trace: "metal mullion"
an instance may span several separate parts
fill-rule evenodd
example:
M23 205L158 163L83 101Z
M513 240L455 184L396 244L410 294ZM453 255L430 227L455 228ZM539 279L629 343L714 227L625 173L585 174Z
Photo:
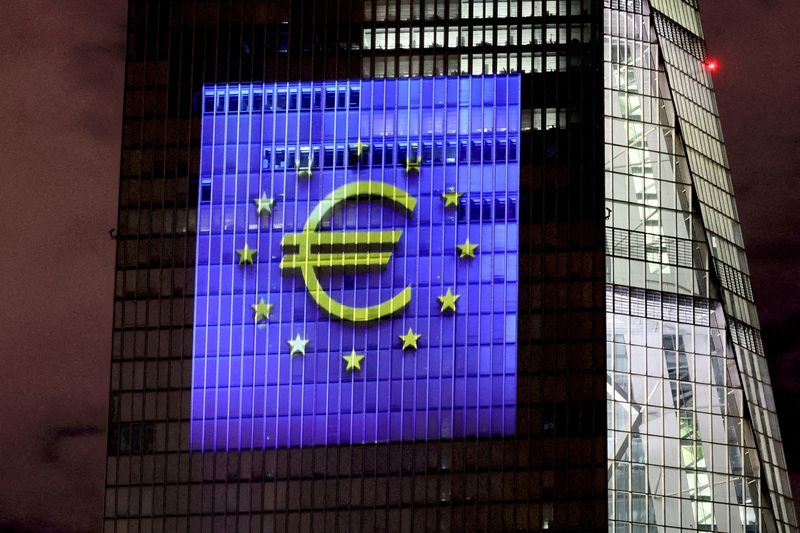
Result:
M174 229L175 219L174 215L175 207L171 206L173 213L172 221L174 227L167 229L165 227L163 218L168 208L166 205L166 194L168 178L167 173L167 160L166 155L169 148L167 141L167 137L169 118L169 83L167 83L165 89L165 93L166 104L163 110L164 118L163 117L164 127L164 138L163 142L164 148L164 166L162 173L165 186L162 190L161 206L161 211L162 221L161 225L162 229L161 248L161 264L159 270L159 293L158 300L159 306L158 310L159 316L159 324L155 327L159 328L163 321L160 316L162 295L160 294L163 281L164 271L165 270L163 261L164 255L164 235L170 235L172 242L172 265L170 265L170 273L173 272L175 261L175 242L176 238ZM171 28L167 21L167 39L166 49L167 56L166 63L169 67L170 61L170 46ZM169 468L169 454L164 462L165 473L164 471L164 478L166 481ZM161 358L159 352L156 365L156 384L158 384L158 376ZM155 86L159 87L159 81L158 79L159 69L155 68L156 73ZM146 372L142 379L146 389L147 377ZM167 409L167 426L172 422L169 418L169 413ZM155 429L157 422L153 424L153 437L155 441ZM149 323L146 330L146 341L150 330ZM154 400L157 409L158 395L156 394ZM172 308L173 300L170 295L170 311ZM176 158L179 153L176 145L175 149L176 153ZM165 9L171 10L171 5L167 5ZM159 32L162 31L160 22L159 18ZM154 129L157 122L154 119L153 123ZM167 365L167 372L169 378L169 365ZM152 484L155 489L155 476ZM165 443L165 448L169 452L167 445L169 443ZM154 441L154 448L150 453L156 450ZM157 140L154 135L154 145ZM169 401L170 394L168 392L167 397ZM160 57L157 51L156 58ZM172 317L170 316L170 323L172 323ZM146 398L146 394L143 394L143 398ZM166 488L165 490L165 500L166 498ZM167 76L170 76L168 71ZM158 65L158 59L156 64ZM177 165L177 159L175 164Z
M214 69L213 73L216 77L219 61L220 27L218 24L213 30L215 42L214 65ZM215 482L217 478L217 463L216 458L217 454L215 442L214 444L214 451L210 454L204 454L203 458L211 461L211 472L212 478ZM213 484L210 493L211 513L215 508L216 492ZM214 404L216 404L216 394L219 375L219 366L218 363L214 381L215 385L214 390ZM221 1L217 6L216 13L218 21L220 17L222 8ZM218 422L214 421L214 438L216 442L216 437ZM215 108L214 115L214 123L217 119L217 112ZM227 103L222 114L226 114L227 107ZM205 477L205 466L202 473ZM204 395L208 394L207 390L204 390ZM220 98L215 92L215 98ZM216 342L219 344L219 337ZM219 314L221 309L216 312ZM203 504L201 500L201 509ZM219 357L218 351L216 356ZM220 250L220 255L223 253ZM222 236L220 240L222 243ZM203 438L205 441L205 434Z

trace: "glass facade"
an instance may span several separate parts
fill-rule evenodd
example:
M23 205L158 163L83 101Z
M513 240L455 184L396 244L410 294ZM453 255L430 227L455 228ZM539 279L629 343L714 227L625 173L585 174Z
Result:
M783 453L724 151L695 0L286 0L129 0L129 12L104 528L108 531L697 531L796 531Z
M471 2L457 0L348 2L239 0L166 2L130 1L105 517L107 531L392 531L607 530L606 507L603 215L600 52L601 10L595 0ZM303 231L302 220L333 191L361 180L391 184L417 200L413 214L362 195L323 223L322 232L402 232L395 245L372 251L391 255L376 271L319 273L322 287L338 302L353 308L386 302L410 285L412 303L376 324L353 327L324 313L300 270L281 272L280 263L301 250L279 242ZM266 406L310 422L347 408L338 425L326 421L306 435L303 424L268 443L266 431L241 430L231 442L231 422L249 418L241 409L279 383L309 384L310 372L298 376L291 368L326 369L323 389L350 380L367 390L360 411L331 404L309 414L278 390L252 420L270 418ZM264 117L324 117L329 107L354 120L331 133L315 122L307 138L242 127ZM208 333L209 327L234 331L237 321L254 342L252 367L247 346ZM374 283L391 290L366 292L367 304L347 300L346 284ZM236 347L239 366L215 364L207 347ZM214 265L230 273L230 299L211 282ZM206 313L209 298L228 313L224 327ZM397 133L402 119L419 114L419 130ZM391 87L413 87L407 100L385 98ZM398 337L411 327L419 337L416 352ZM300 397L334 399L330 391L300 390ZM255 360L281 362L276 379ZM439 300L452 287L456 314ZM214 440L204 440L208 419L216 419ZM351 438L355 418L371 429ZM448 382L447 371L464 378L462 389ZM207 403L209 385L226 393ZM475 258L460 256L468 236Z
M684 0L605 1L604 31L607 311L609 519L614 531L796 531L796 519L788 492L788 480L752 294L711 81L705 66L706 56L696 2Z
M197 451L320 445L514 434L517 351L519 144L520 76L474 77L261 85L217 85L204 88L196 271L191 448ZM249 262L240 251L247 245L255 254Z

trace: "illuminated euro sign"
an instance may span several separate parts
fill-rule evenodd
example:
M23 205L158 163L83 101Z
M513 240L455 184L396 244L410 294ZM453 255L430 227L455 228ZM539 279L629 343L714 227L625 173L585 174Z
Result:
M285 252L279 268L283 271L299 270L313 300L330 315L347 321L362 322L380 319L404 308L411 300L411 286L407 287L390 299L377 305L366 307L350 307L335 300L328 295L317 278L316 269L330 269L357 270L386 267L391 257L393 248L402 236L402 231L317 232L318 226L331 209L346 201L360 197L373 197L390 202L410 215L415 208L416 200L405 191L386 183L369 181L360 181L340 186L319 202L309 216L302 231L285 235L280 243Z

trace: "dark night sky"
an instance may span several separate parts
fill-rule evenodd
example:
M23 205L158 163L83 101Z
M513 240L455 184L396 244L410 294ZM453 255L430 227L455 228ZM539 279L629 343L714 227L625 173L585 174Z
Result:
M0 183L0 377L0 412L0 529L77 531L98 530L101 522L115 247L107 232L116 222L126 5L124 0L7 0L0 4L0 160L3 169ZM722 65L715 79L718 99L771 368L796 494L800 493L800 431L793 415L800 407L800 320L800 231L800 120L800 46L794 26L800 15L798 0L701 0L709 49Z

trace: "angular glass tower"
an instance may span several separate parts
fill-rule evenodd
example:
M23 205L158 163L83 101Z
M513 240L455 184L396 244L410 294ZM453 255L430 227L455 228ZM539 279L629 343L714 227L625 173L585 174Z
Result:
M643 523L703 531L792 531L797 525L771 388L712 84L708 69L697 0L611 1L606 3L604 18L604 66L607 317L609 516L619 530Z
M130 0L105 509L106 531L508 531L797 531L785 463L706 56L695 0L340 0Z

